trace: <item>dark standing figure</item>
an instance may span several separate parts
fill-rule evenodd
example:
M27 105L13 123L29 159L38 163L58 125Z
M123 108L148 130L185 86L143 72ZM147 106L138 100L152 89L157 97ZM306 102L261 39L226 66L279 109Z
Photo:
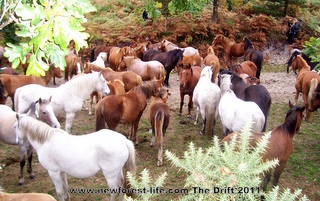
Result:
M288 36L287 40L289 44L290 44L294 43L294 39L297 37L299 29L299 22L295 22L294 26L292 22L288 22L288 26L289 28L287 32L287 38Z
M255 50L252 43L250 39L246 38L245 37L244 46L244 52L245 50L244 57L244 61L251 61L257 66L256 77L256 78L260 79L260 75L262 68L264 57L263 53L261 51L257 50Z
M145 21L149 19L148 16L148 12L147 14L146 10L144 10L142 16L143 20Z

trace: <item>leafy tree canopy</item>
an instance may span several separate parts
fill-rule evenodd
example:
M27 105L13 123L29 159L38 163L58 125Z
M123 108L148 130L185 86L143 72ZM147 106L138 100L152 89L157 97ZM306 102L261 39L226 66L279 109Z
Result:
M1 10L0 29L13 22L15 25L15 33L20 39L19 44L7 43L5 55L12 64L12 68L17 68L20 63L28 62L29 66L27 71L27 75L31 74L38 75L44 75L45 71L49 68L50 61L63 70L66 65L65 61L65 57L69 52L68 46L71 42L74 43L74 47L77 52L83 47L87 46L86 39L90 36L85 32L85 28L81 24L86 22L85 13L96 11L95 7L91 4L89 0L42 0L38 1L22 0L0 0ZM28 52L32 54L28 61L24 58Z

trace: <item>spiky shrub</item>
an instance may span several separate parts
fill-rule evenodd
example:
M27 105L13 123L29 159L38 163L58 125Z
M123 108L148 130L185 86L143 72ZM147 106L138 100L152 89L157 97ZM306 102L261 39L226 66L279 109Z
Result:
M187 176L184 188L189 189L189 193L180 196L180 200L260 200L262 195L267 200L308 200L305 196L301 197L301 189L291 193L289 189L279 194L278 186L267 193L262 192L259 186L261 182L261 175L268 170L275 167L278 162L277 160L267 161L262 161L261 155L266 149L270 136L270 132L265 135L257 144L254 148L250 146L250 124L239 133L234 136L229 143L225 142L222 145L216 135L213 139L213 145L205 150L201 148L196 148L193 143L190 143L189 148L184 154L183 158L179 158L173 153L167 150L165 154L168 160L175 166L186 172ZM140 183L129 174L129 181L133 188L150 187L150 178L143 171ZM140 194L138 200L150 200L151 195L145 194ZM162 187L164 179L156 185ZM156 196L154 193L152 196Z

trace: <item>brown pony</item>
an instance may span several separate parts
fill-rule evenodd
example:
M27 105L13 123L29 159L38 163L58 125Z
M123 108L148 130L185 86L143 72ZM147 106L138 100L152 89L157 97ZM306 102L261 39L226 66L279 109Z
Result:
M90 58L90 62L91 62L95 61L97 57L100 54L98 53L105 52L107 53L107 62L108 60L108 56L109 58L110 50L115 46L98 45L100 46L97 46L91 50ZM106 63L105 64L106 66Z
M202 69L201 67L197 66L190 66L190 64L188 68L184 68L180 70L180 95L181 100L180 103L180 107L178 115L181 115L182 113L182 108L184 104L184 97L185 95L189 95L188 112L188 118L191 118L191 110L193 106L192 98L194 89L197 84L199 80Z
M147 116L152 128L152 137L151 141L150 146L154 146L155 142L157 143L158 147L158 157L157 166L161 166L163 162L163 138L168 127L170 119L170 110L167 104L166 104L169 93L167 89L162 89L152 97L150 105L147 111Z
M101 71L104 77L107 81L115 81L113 80L117 79L121 80L124 84L126 93L128 91L129 91L136 86L140 85L142 84L142 80L141 76L140 76L135 73L131 71L127 71L119 72L114 71L110 68L109 67L105 68L102 68L98 66L93 65L87 62L85 66L84 72L86 73L90 73L93 71L99 72Z
M6 93L3 83L2 85L1 76L0 74L0 104L5 104L7 99L7 91Z
M117 95L124 94L125 92L124 83L120 80L117 79L113 81L107 81L107 84L110 90L110 94L108 95ZM96 103L100 101L102 97L101 96L97 91L95 91L90 94L90 101L88 111L89 109L89 115L92 115L92 107L94 98L95 96Z
M202 67L203 65L203 59L200 55L194 54L193 55L187 56L183 56L182 60L181 61L182 64L185 65L198 66Z
M306 121L309 122L311 121L312 114L309 110L310 101L312 96L313 91L311 90L310 89L310 85L311 81L313 78L320 82L320 75L313 71L310 71L310 67L302 57L301 55L297 55L293 58L292 63L292 68L295 70L299 70L298 74L296 78L295 88L296 88L295 102L296 104L300 93L302 93L302 96L304 104L307 109L306 110Z
M132 61L132 62L128 67L128 71L132 71L141 76L142 80L144 81L149 80L160 79L164 79L165 74L165 70L163 64L162 64L158 61L141 61L141 59L137 58Z
M230 67L230 70L235 72L235 73L239 75L244 73L247 74L252 77L256 77L257 67L252 61L245 61L239 64L234 65Z
M266 150L262 156L262 160L268 160L279 159L279 164L275 168L274 173L273 186L277 185L281 174L283 171L287 162L293 151L293 146L292 142L294 135L300 128L303 118L303 112L306 107L300 107L296 105L292 105L289 101L289 106L290 108L286 115L285 120L283 124L275 128L271 132L271 137L269 138L269 142L267 146ZM254 133L251 140L250 144L254 147L258 141L266 134L264 133ZM264 191L266 191L267 185L270 181L271 171L270 171L265 174L264 179L262 186ZM234 133L232 133L225 137L221 142L226 142L230 141Z
M77 56L76 54L70 53L65 58L66 62L65 73L65 81L68 81L70 77L71 80L74 74L75 75L80 74L83 69L83 63L81 57Z
M131 56L132 54L131 48L128 46L126 46L121 48L119 47L114 47L110 50L110 54L108 58L108 62L109 62L111 68L115 71L119 71L120 69L120 65L122 62L124 56Z
M0 78L4 86L5 90L8 94L8 96L12 98L12 103L14 103L14 96L16 89L22 86L30 84L38 84L43 86L47 86L53 76L60 77L63 75L60 69L61 68L57 68L52 64L51 64L48 71L45 72L45 76L41 77L37 77L32 75L29 76L25 75L12 75L2 74ZM12 107L14 111L14 104L12 104Z
M131 124L131 129L130 138L134 144L138 144L138 139L136 135L140 119L147 105L147 99L148 99L157 92L159 91L162 86L162 81L150 81L138 86L137 86L128 92L124 94L120 95L113 95L105 96L102 100L97 103L95 112L96 118L96 131L100 130L105 128L105 121L111 130L116 130L119 123L126 124Z
M132 49L132 54L134 57L142 59L144 52L147 51L147 48L145 44L142 44L137 47Z
M310 86L310 91L312 92L309 106L308 110L311 112L313 112L317 110L319 107L320 109L320 83L317 79L313 78L311 81ZM310 96L310 93L309 94Z
M243 42L237 43L233 40L229 39L229 38L219 34L220 35L217 35L212 43L212 44L215 48L217 45L221 45L223 47L225 54L225 62L227 66L230 66L232 57L239 57L243 56L245 52L244 48L244 44Z
M216 65L213 66L215 66L212 78L212 81L215 82L217 77L220 70L220 64L219 59L215 54L213 49L212 46L209 46L207 51L207 55L204 59L203 62L204 66L212 66L212 62L215 62Z

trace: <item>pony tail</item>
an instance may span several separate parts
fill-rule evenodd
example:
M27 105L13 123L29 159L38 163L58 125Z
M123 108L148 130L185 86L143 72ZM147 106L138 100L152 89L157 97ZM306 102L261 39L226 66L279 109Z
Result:
M96 48L95 46L91 51L90 56L90 62L92 62L96 59L93 57L95 57L94 53Z
M131 173L135 174L136 168L136 153L134 145L132 141L127 139L125 143L128 150L129 154L128 158L124 166L123 167L124 181L124 185L126 189L130 188L129 184L127 180L127 176L126 175L128 171L133 172Z
M312 78L310 82L310 86L307 98L308 103L309 107L311 105L311 101L313 93L315 90L318 84L318 80L316 78ZM306 108L307 111L309 108Z
M102 129L105 129L105 120L103 112L103 104L101 100L96 106L95 114L96 120L96 131L98 131Z
M206 109L206 122L205 126L206 134L209 140L212 140L213 134L214 123L216 114L216 108L211 108L212 105L208 105Z
M154 133L156 140L156 141L158 145L158 157L157 166L161 166L163 161L163 131L164 117L165 116L163 111L161 110L162 111L158 111L155 116L154 129L155 133Z

